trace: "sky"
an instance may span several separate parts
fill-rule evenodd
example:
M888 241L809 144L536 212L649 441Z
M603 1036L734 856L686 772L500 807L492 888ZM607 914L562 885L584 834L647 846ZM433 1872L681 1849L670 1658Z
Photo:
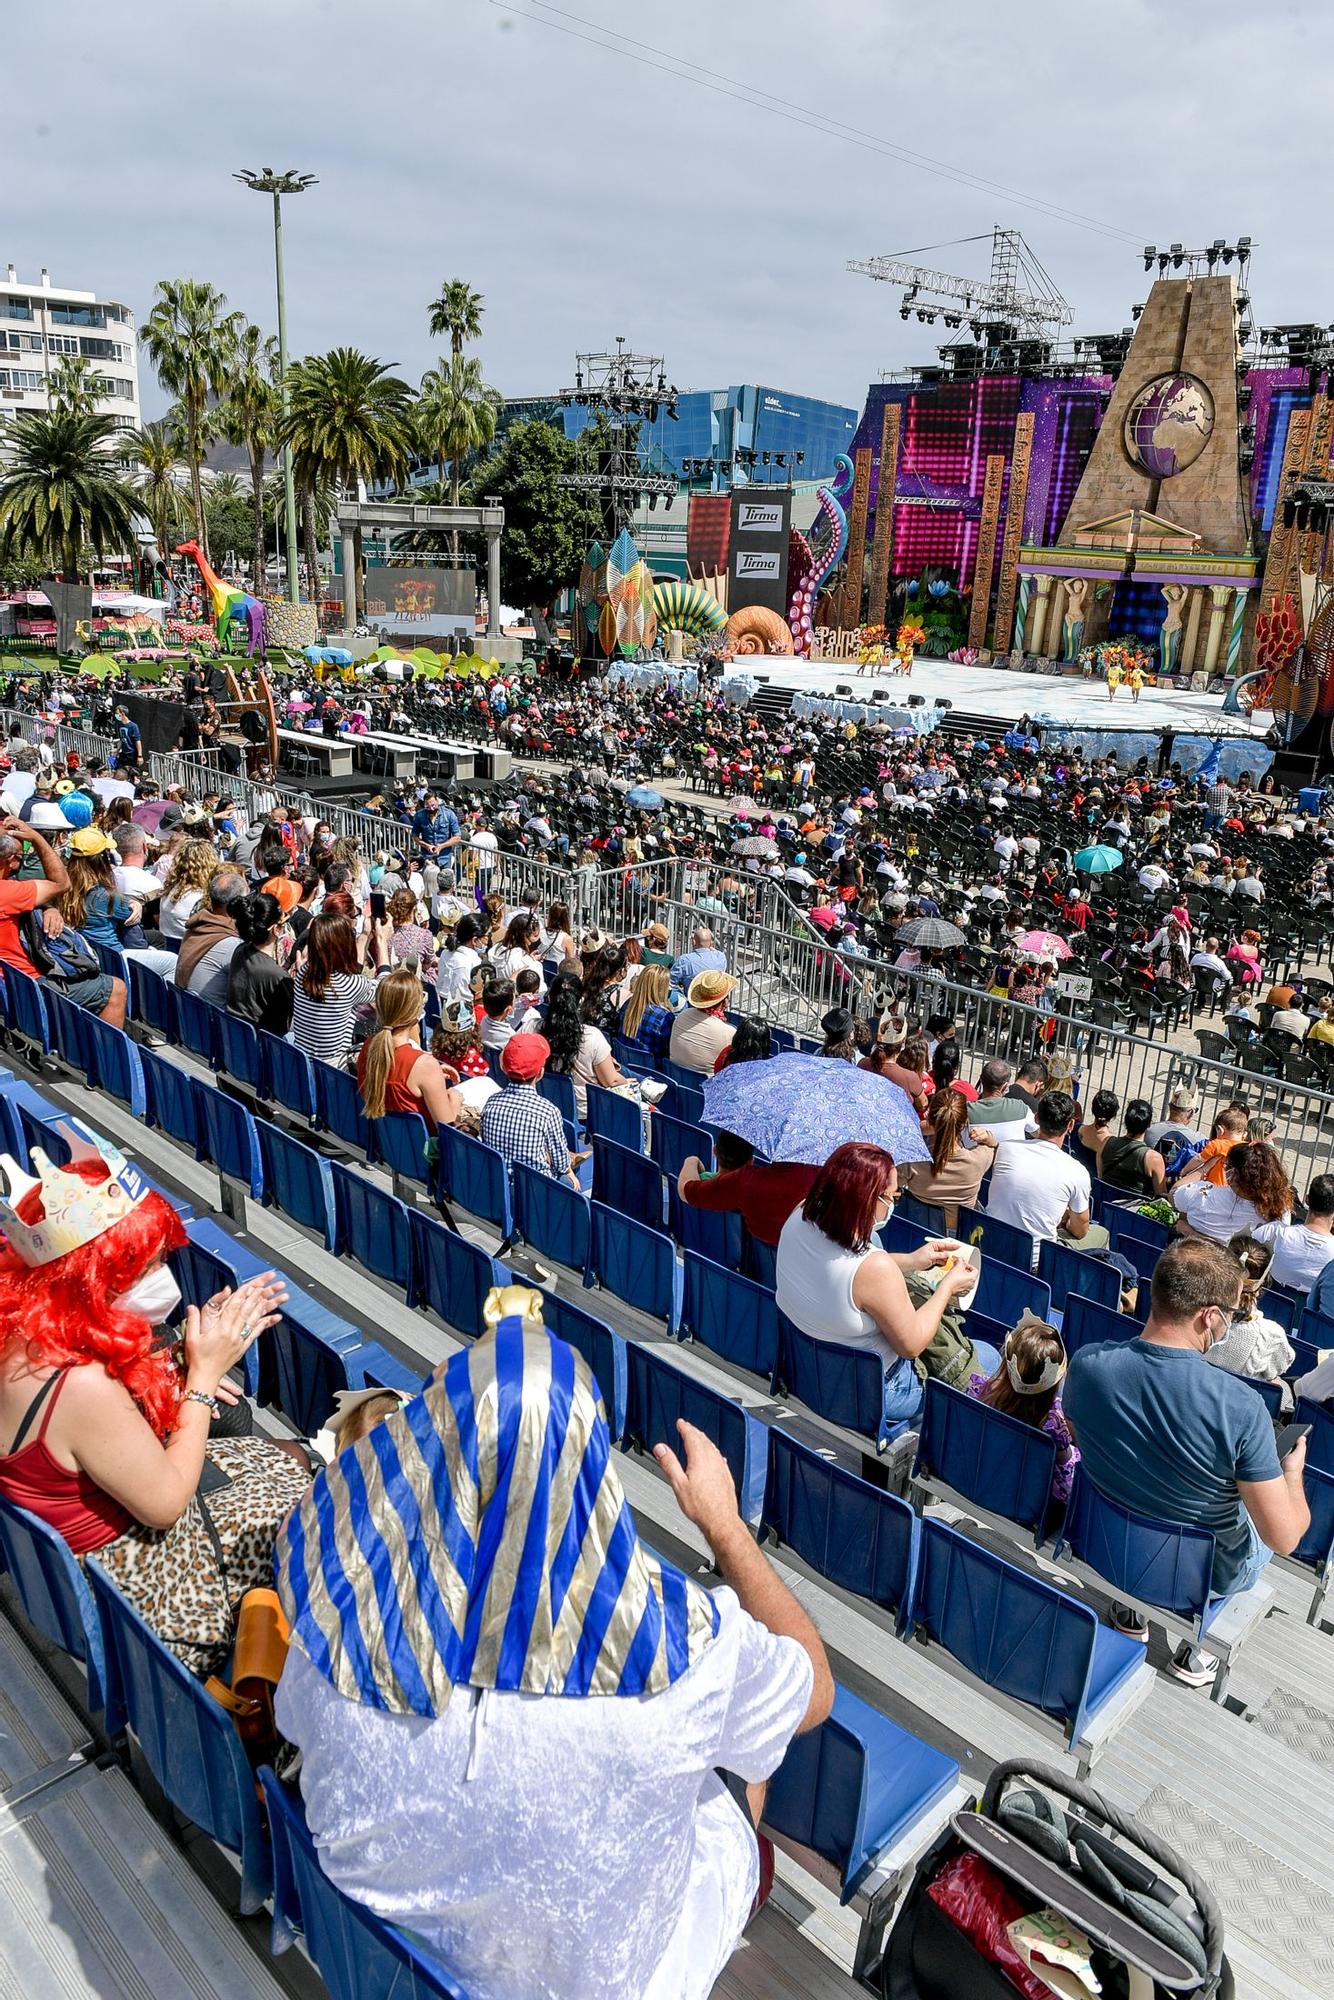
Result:
M466 278L486 299L480 358L502 395L543 394L573 380L574 352L627 344L665 357L668 377L683 389L752 382L861 406L869 380L933 356L933 330L899 319L897 293L845 270L848 258L919 250L934 267L984 275L994 223L1020 229L1075 310L1075 332L1117 331L1147 291L1140 246L1251 235L1256 323L1334 318L1328 207L1312 177L1334 78L1334 57L1319 0L1121 0L1113 9L1057 0L804 0L563 0L561 12L531 0L226 0L54 0L23 10L23 64L0 121L0 263L119 299L144 318L161 277L208 278L262 327L276 326L270 208L230 178L237 167L292 167L316 174L320 185L283 207L291 353L354 344L416 382L440 352L427 333L427 305L445 278ZM149 416L165 404L144 362L140 380ZM943 174L887 151L930 156Z

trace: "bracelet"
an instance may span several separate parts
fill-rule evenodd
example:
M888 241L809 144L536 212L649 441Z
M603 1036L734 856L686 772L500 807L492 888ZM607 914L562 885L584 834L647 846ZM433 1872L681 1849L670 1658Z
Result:
M184 1393L182 1400L195 1402L210 1410L212 1416L218 1416L220 1407L216 1397L194 1389L187 1389Z

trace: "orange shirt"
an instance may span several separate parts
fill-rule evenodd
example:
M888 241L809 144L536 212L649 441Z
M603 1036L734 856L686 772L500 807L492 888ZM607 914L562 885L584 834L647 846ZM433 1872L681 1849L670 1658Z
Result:
M0 881L0 963L35 978L36 970L23 946L18 923L19 916L33 910L36 905L37 882L33 879L21 880L10 879Z
M1244 1142L1229 1134L1208 1140L1201 1150L1200 1158L1211 1162L1203 1178L1213 1185L1221 1187L1226 1184L1225 1168L1226 1156L1234 1146Z

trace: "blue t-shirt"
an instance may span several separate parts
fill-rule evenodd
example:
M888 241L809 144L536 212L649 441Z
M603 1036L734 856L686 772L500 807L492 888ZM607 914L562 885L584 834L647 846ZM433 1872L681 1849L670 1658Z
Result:
M1064 1410L1076 1436L1086 1476L1110 1499L1149 1518L1209 1528L1217 1538L1211 1590L1220 1597L1233 1586L1250 1546L1249 1520L1238 1492L1238 1481L1259 1482L1280 1476L1272 1422L1262 1397L1243 1379L1207 1364L1202 1354L1139 1339L1084 1347L1072 1358L1062 1396Z
M84 937L91 943L99 943L112 948L119 948L123 942L116 925L123 925L130 915L131 906L127 899L117 892L95 885L85 896L82 918L78 927Z

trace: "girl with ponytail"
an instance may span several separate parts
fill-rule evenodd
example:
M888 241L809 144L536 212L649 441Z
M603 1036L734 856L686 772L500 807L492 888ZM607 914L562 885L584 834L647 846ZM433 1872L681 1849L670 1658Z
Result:
M367 1118L377 1119L391 1113L419 1113L432 1136L439 1125L457 1123L460 1102L435 1059L421 1047L420 1024L425 1008L425 991L415 972L400 970L386 974L377 985L374 999L376 1027L358 1052L357 1074Z

